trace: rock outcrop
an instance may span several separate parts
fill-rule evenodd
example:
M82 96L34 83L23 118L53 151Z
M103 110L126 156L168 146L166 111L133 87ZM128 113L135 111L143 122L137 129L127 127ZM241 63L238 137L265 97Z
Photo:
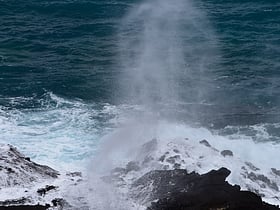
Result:
M67 206L67 209L76 209L76 207L72 206L64 199L69 189L74 188L82 181L82 176L80 172L70 172L63 174L47 166L38 164L34 162L28 157L25 156L14 147L10 145L0 145L0 210L4 209L15 210L19 209L22 210L26 209L30 210L34 209L35 210L52 209L62 209ZM82 199L80 202L80 207L85 205Z
M252 192L246 191L241 191L239 186L234 186L225 181L226 177L231 173L227 168L222 168L218 170L213 170L208 173L201 175L194 172L189 173L185 170L180 169L170 170L162 170L152 171L146 174L134 182L134 187L138 188L140 192L151 192L146 194L149 196L148 200L153 201L147 210L278 210L278 207L263 202L260 196ZM141 193L137 196L143 196Z
M160 144L154 139L142 145L136 158L114 169L107 175L99 177L98 182L101 186L89 186L80 172L59 172L47 166L39 165L20 153L15 147L8 145L0 145L0 209L16 210L21 209L39 210L48 209L56 210L61 209L73 210L78 209L89 210L91 205L96 205L95 201L90 203L90 199L97 195L99 189L101 189L101 199L105 198L102 190L107 193L105 184L111 186L107 189L118 195L117 200L121 199L131 207L124 209L135 209L160 210L280 210L277 206L269 205L261 200L265 198L267 202L278 200L279 196L280 170L273 168L267 172L250 162L241 160L229 150L218 150L205 140L195 142L188 139L178 140L164 144ZM238 178L240 186L229 184L226 179L231 183L235 183L228 179L233 175ZM235 167L230 169L231 163L235 163ZM240 188L249 190L243 192ZM101 204L101 208L92 207L98 209L104 209ZM206 173L204 173L212 169L217 169ZM223 155L221 151L226 151Z
M24 187L29 187L33 185L37 182L41 182L45 180L55 179L59 176L59 172L47 166L40 165L30 160L30 158L25 156L21 153L14 147L10 145L0 145L0 184L0 188L15 187L19 186Z

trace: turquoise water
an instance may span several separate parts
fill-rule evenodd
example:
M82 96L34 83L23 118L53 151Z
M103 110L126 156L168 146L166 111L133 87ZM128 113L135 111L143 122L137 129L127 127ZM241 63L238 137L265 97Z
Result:
M123 94L131 87L122 86L128 82L123 75L124 70L121 56L130 50L136 55L126 59L136 59L137 49L121 48L123 37L130 39L133 32L141 33L141 19L133 18L127 21L128 15L137 5L141 5L143 1L135 0L131 1L109 0L98 1L94 0L64 1L0 0L0 121L1 141L18 145L30 155L41 160L39 156L46 156L55 151L53 158L68 161L69 158L81 160L93 154L101 137L119 125L123 115L119 114L134 109L138 101L131 100L131 94ZM194 9L184 10L191 13L180 15L185 22L176 28L181 41L177 46L183 51L180 58L176 57L175 62L184 60L184 64L176 66L181 72L176 79L176 85L168 90L178 92L180 96L175 106L161 106L158 114L178 121L207 128L222 135L238 136L243 135L251 137L257 141L268 141L279 142L280 136L279 122L280 60L280 2L272 0L266 1L234 1L202 0L192 5ZM202 58L208 61L201 69ZM158 31L165 34L164 27ZM37 148L32 148L29 144L35 144ZM59 147L51 145L68 145ZM158 85L154 90L161 89ZM183 69L188 69L186 74ZM195 23L199 23L197 28Z

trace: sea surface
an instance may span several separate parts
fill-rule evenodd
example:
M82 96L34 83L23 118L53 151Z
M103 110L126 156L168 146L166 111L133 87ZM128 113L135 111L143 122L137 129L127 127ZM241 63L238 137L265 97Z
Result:
M228 139L242 139L257 143L280 144L280 1L274 0L259 1L237 0L201 0L197 1L181 0L168 1L146 0L0 0L0 142L13 144L33 159L60 168L74 168L94 157L102 138L113 130L121 126L129 117L148 112L153 113L160 119L197 128L197 132L204 128L214 135L224 136ZM128 73L130 69L137 69L134 73Z

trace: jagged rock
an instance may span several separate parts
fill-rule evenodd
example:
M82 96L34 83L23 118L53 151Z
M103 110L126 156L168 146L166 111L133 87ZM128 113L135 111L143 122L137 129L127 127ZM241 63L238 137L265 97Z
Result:
M203 140L199 142L199 143L204 145L208 147L211 147L210 143L206 140Z
M276 168L271 168L272 171L275 175L280 176L280 170L274 169Z
M264 186L267 186L272 189L276 191L279 191L279 189L276 183L272 182L269 178L261 174L256 174L252 172L251 171L248 175L248 178L255 182L256 182L260 181L264 183Z
M10 145L0 145L0 163L1 167L0 174L0 186L3 187L25 186L29 186L35 182L38 182L43 180L54 179L58 177L59 173L55 170L47 166L37 164L37 163L33 162L22 154L14 147Z
M80 172L70 172L65 174L68 176L73 177L82 177L82 173Z
M175 163L173 167L175 169L180 169L181 168L181 164L177 163Z
M223 157L229 156L233 156L233 152L230 150L223 150L222 152L221 150L221 155L225 156Z
M4 206L15 205L19 205L24 204L29 201L29 199L24 197L20 197L22 198L14 199L9 199L4 201L0 201L0 206Z
M143 203L149 202L154 200L160 197L161 196L166 196L173 191L180 191L184 190L189 187L188 186L189 181L192 178L188 179L188 178L197 175L194 173L188 174L186 170L178 169L174 169L176 170L159 170L151 171L135 181L132 185L132 187L137 190L133 190L133 197L137 199L138 198L144 198Z
M45 210L49 208L51 206L45 205L47 206L39 205L21 205L17 206L4 206L0 207L0 210Z
M159 159L160 162L163 162L165 160L166 156L167 155L162 155Z
M14 147L10 145L4 145L0 144L0 198L1 196L0 205L0 209L20 209L37 210L45 209L56 206L55 210L64 209L61 207L66 206L67 201L63 199L67 188L68 189L74 188L81 179L81 172L75 172L62 175L57 171L47 166L41 165L34 162L28 157L26 157L22 154ZM77 209L76 206L71 209ZM80 207L82 202L79 202Z
M53 190L57 188L56 186L51 186L53 185L50 186L48 185L43 188L38 189L37 192L38 194L42 196L46 194L48 191Z
M143 193L145 192L149 194L149 200L157 200L154 202L146 210L223 210L279 210L279 208L262 202L261 197L249 191L240 191L240 186L233 186L224 180L230 173L229 169L224 168L211 171L207 174L201 175L193 172L189 174L186 170L158 171L153 171L146 174L135 182L134 185ZM153 189L151 191L145 191Z
M180 160L180 155L174 155L176 156L172 156L166 159L166 162L173 164L175 164L177 160Z
M146 174L134 182L132 186L137 189L133 197L139 197L143 196L142 193L147 194L145 202L148 202L157 199L161 197L165 197L174 192L186 192L200 185L199 183L205 183L208 179L212 179L212 182L223 182L230 172L227 169L223 168L216 172L212 171L205 175L200 175L194 172L189 174L186 170L181 169L169 170L160 170L152 171Z

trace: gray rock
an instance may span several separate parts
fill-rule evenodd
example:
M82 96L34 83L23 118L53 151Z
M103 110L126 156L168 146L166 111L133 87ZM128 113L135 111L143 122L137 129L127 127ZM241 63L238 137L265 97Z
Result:
M276 191L279 191L279 189L276 183L271 181L270 179L262 174L256 174L252 172L251 171L248 175L248 178L255 182L261 181L264 185L265 186L267 186L272 189Z
M133 182L132 186L133 190L132 195L135 199L143 198L142 203L144 204L160 198L164 198L169 196L173 193L180 192L189 192L189 191L202 189L210 183L213 185L224 184L226 177L231 173L227 168L222 168L217 171L214 170L204 175L200 175L194 172L189 173L185 170L181 169L167 170L157 170L149 172L144 175L140 178Z
M274 169L276 168L271 168L272 171L275 175L280 176L280 170Z
M42 180L46 180L58 178L59 172L47 166L41 165L36 163L32 161L19 152L16 148L10 145L0 145L0 163L1 167L0 174L1 174L0 179L0 186L7 187L22 186L26 186L26 187L30 186L35 182L42 182Z
M233 156L233 152L230 150L223 150L222 152L221 150L221 155L225 156L223 157L229 156Z
M206 140L203 140L199 142L199 143L204 145L208 147L211 147L210 143Z
M255 166L251 163L249 162L245 162L245 163L251 170L256 171L261 170Z
M181 168L181 164L177 163L175 163L173 167L175 169L180 169Z
M173 150L175 153L179 153L181 152L177 149L173 149Z
M159 159L160 162L163 162L165 160L166 156L167 155L162 155Z
M45 209L52 208L55 204L50 201L60 198L64 192L65 188L64 184L71 188L77 185L78 181L74 181L78 178L80 179L81 173L77 172L65 174L67 176L60 176L59 172L47 166L41 165L34 162L28 157L26 157L14 147L10 145L0 145L0 184L1 188L6 188L7 192L7 195L11 194L10 200L8 197L0 201L0 209L20 209L18 210ZM53 183L61 183L55 181L60 178L64 183L58 186ZM60 203L56 202L57 210L62 209ZM16 195L12 195L15 189L19 190ZM33 204L40 203L44 205L33 205ZM42 183L47 184L49 185L42 185ZM75 205L74 209L77 209Z
M80 172L70 172L65 174L68 176L73 177L82 177L82 173Z
M166 159L166 162L173 164L175 164L177 160L180 160L180 155L176 155L171 157L170 157Z

